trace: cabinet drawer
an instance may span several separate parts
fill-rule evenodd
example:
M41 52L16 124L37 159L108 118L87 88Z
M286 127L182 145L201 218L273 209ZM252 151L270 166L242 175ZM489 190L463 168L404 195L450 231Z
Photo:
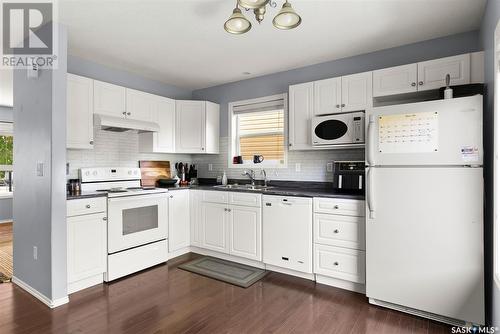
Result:
M361 200L343 199L329 198L314 198L314 213L322 213L352 216L365 217L365 202Z
M228 192L218 191L205 191L203 192L202 201L205 202L218 203L227 204L228 202Z
M365 283L365 252L343 248L314 244L314 273L363 284Z
M90 214L102 212L106 212L106 197L100 197L98 198L89 198L70 200L67 201L67 217L75 216L80 215Z
M361 250L365 249L365 217L357 217L336 215L324 214L314 214L314 242L320 244L344 247Z
M257 207L261 207L261 194L250 193L236 192L230 192L229 195L229 204L238 205Z

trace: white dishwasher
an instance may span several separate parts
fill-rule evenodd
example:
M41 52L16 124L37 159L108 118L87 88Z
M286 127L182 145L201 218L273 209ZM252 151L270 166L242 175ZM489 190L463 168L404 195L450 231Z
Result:
M263 259L264 263L298 271L306 273L312 273L312 198L263 195Z

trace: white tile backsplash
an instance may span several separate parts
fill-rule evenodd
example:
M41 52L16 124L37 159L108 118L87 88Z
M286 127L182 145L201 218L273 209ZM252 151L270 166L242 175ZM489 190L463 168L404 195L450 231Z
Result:
M174 164L179 161L191 163L191 155L185 154L140 153L138 148L139 139L137 131L118 132L104 131L98 127L94 127L94 150L79 150L67 149L67 161L69 164L69 173L68 178L78 178L78 169L88 167L138 167L139 160L158 160L162 161L169 160L173 169Z
M268 179L273 180L313 181L322 182L332 182L333 172L327 172L327 163L332 161L353 160L364 160L364 150L360 149L343 149L341 150L288 151L288 167L276 169L266 168ZM241 174L245 168L228 168L228 137L220 137L220 155L194 155L192 160L197 166L199 177L208 178L215 178L223 173L224 169L226 171L228 178L239 179L245 178ZM260 168L257 165L254 169L259 180L263 178L259 172ZM296 164L300 162L300 171L296 173ZM213 164L213 171L208 171L208 164Z

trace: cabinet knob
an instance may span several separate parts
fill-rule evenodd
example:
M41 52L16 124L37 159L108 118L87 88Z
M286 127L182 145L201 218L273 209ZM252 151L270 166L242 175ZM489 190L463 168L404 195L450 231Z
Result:
M419 85L423 85L423 81L419 81Z
M175 196L171 195L170 194L170 198L173 198Z
M90 209L91 207L88 203L86 206L87 209Z
M340 264L338 262L334 262L334 265L337 266Z
M103 221L107 221L108 220L107 217L103 217Z
M224 211L227 212L229 210L226 208L224 208Z
M415 87L416 85L415 81L414 83L413 81L411 84L412 87Z
M289 143L290 148L292 145L292 143Z
M336 108L340 108L340 105L338 104L337 103Z
M202 147L201 149L203 152L204 148L204 147Z
M228 212L231 212L231 209L228 209Z
M347 105L343 104L340 106L344 107Z
M340 206L336 205L335 204L334 209L339 209L339 207Z
M90 145L93 145L94 143L93 139L92 141L91 139L89 142Z
M131 112L127 112L127 115L130 116L131 114Z
M338 234L336 233L339 233L339 231L340 230L336 229L335 228L334 233Z
M121 113L124 115L128 114L124 111L124 112Z

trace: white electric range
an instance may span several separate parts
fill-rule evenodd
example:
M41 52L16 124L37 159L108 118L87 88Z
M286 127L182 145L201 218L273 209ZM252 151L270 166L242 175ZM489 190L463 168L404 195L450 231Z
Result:
M139 168L116 167L117 168L81 168L80 175L82 192L102 191L107 193L107 238L108 242L107 247L108 251L107 272L105 276L105 281L110 281L167 261L168 253L168 189L158 188L141 188L141 172Z

